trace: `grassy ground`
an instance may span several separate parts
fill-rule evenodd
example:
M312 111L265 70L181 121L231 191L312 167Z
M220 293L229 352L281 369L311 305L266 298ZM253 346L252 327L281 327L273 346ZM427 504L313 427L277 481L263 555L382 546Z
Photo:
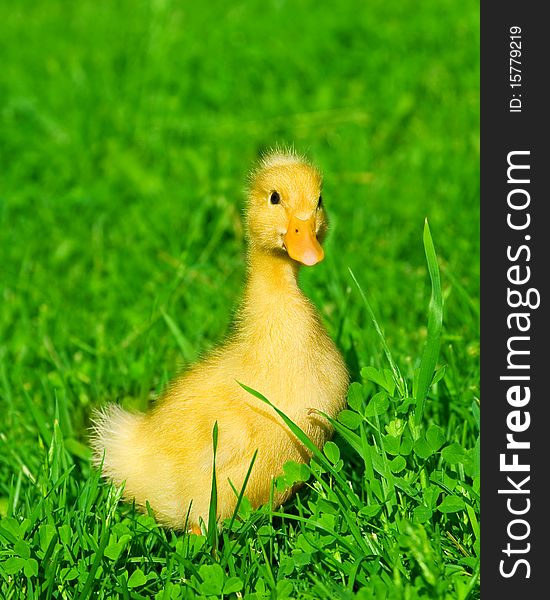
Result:
M479 331L479 217L478 2L339 2L332 11L314 1L184 4L172 0L51 2L0 3L0 447L0 596L4 598L377 598L476 598L479 594ZM275 143L291 143L314 159L325 173L324 199L332 222L323 264L303 272L302 287L320 309L328 330L344 352L352 374L348 411L340 417L339 435L308 468L289 467L279 485L305 479L308 485L281 513L241 508L241 515L219 536L181 536L159 529L150 517L136 515L90 468L86 434L91 409L109 400L143 409L177 370L223 337L242 290L244 241L241 220L244 175L260 150ZM430 252L430 235L423 236L427 216L438 260ZM443 303L443 329L439 332L438 309ZM436 372L422 411L423 393ZM369 307L384 335L378 334Z

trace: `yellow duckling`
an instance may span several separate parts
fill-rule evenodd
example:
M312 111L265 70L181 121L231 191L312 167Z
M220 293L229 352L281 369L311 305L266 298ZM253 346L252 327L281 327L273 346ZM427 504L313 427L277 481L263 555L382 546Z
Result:
M308 462L310 453L291 432L272 408L243 389L239 382L261 393L302 428L319 448L333 433L327 421L310 410L317 409L333 416L344 408L349 376L342 357L322 325L315 308L297 286L299 265L313 265L323 260L324 252L320 244L327 229L327 219L321 195L321 174L308 161L292 152L276 151L263 158L250 176L247 207L248 248L248 276L242 304L229 339L174 380L147 414L132 414L112 404L96 416L93 439L94 463L102 467L103 475L117 484L125 482L124 495L143 508L149 502L158 521L168 527L199 532L201 521L208 522L213 464L213 427L218 422L218 444L216 456L217 495L217 518L219 522L233 514L237 501L235 489L240 492L256 449L258 454L244 492L254 508L269 501L273 478L281 474L286 461ZM275 495L275 504L280 505L290 496L290 492Z

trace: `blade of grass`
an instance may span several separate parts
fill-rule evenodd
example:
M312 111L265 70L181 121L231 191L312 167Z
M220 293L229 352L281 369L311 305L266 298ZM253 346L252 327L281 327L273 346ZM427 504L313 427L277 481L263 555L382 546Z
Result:
M84 586L78 600L84 600L90 597L90 592L98 569L103 559L105 550L109 541L110 531L108 527L105 527L101 534L99 545L97 550Z
M280 512L271 511L272 516L286 520L298 522L309 528L311 528L330 535L340 543L342 547L346 549L351 555L356 556L357 554L358 546L349 539L349 537L340 535L338 532L315 520L311 517L306 517L288 513L281 514ZM379 552L375 552L374 554L379 554Z
M279 409L264 396L259 392L237 381L244 390L270 406L283 420L290 430L298 439L312 454L321 465L337 482L341 489L345 491L348 501L356 507L362 506L360 500L350 489L347 483L326 458L322 452L309 438L298 425L291 420L286 414Z
M39 433L47 446L50 446L52 439L52 434L46 424L49 420L37 404L29 395L23 386L23 393L22 398L28 412L32 417L37 427Z
M170 315L163 310L161 310L162 316L175 339L182 353L183 357L186 362L192 361L196 355L193 347L188 340L183 334L181 330L176 323L170 316Z
M258 454L258 450L255 450L248 469L241 489L238 494L237 501L235 508L232 515L228 529L231 531L234 522L236 518L241 504L252 469ZM236 494L237 494L236 490L230 480L230 484Z
M438 263L427 219L424 226L423 240L431 284L431 297L429 306L427 338L418 373L418 381L416 389L415 400L416 405L414 417L415 426L419 425L422 419L424 405L433 376L439 353L443 311L443 301Z
M390 366L394 380L399 390L401 397L406 398L408 394L406 382L394 361L384 336L366 296L352 270L348 267L349 272L354 282L357 287L377 333L381 341L383 349Z
M218 424L216 420L213 429L213 454L212 477L212 482L208 524L207 533L207 538L212 547L216 550L217 544L217 493L216 470L216 458L218 439Z

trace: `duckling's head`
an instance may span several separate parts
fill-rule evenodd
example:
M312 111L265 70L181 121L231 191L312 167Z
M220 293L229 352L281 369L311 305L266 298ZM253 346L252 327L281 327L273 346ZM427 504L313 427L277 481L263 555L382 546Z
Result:
M291 151L283 151L277 150L263 157L251 174L249 180L247 219L250 248L264 253L283 255L302 264L312 266L324 259L324 253L321 244L327 229L328 223L321 194L322 178L319 170L303 157Z

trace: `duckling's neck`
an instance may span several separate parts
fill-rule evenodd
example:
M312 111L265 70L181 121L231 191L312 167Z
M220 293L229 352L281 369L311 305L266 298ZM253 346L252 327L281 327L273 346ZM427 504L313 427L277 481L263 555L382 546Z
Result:
M271 356L283 356L292 357L296 355L296 348L301 346L315 333L317 320L315 308L299 288L297 278L300 265L284 254L270 254L259 251L250 251L248 259L248 270L247 283L237 321L236 338L245 344L247 354L251 362L263 363L267 347Z
M259 308L258 301L260 299L267 304L265 308L274 309L281 308L289 302L293 303L306 300L298 286L298 278L299 264L291 259L285 254L268 253L257 250L251 249L248 258L248 267L247 286L244 299L244 311L254 308Z

